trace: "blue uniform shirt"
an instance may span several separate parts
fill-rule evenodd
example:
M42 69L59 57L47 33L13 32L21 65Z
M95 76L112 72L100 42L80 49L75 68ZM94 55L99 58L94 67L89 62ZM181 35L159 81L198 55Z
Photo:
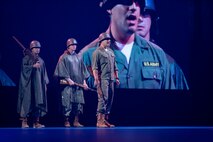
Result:
M120 85L118 86L121 88L131 88L152 89L175 89L174 83L170 72L170 66L165 53L162 49L153 43L147 41L136 35L132 50L130 60L128 65L127 62L125 55L117 48L115 44L112 43L112 48L116 57L116 61L119 72Z
M94 79L92 71L92 57L93 53L97 48L99 46L97 46L89 48L86 52L83 53L83 61L85 65L90 73L90 75L87 80L87 85L92 88L96 88L94 85Z

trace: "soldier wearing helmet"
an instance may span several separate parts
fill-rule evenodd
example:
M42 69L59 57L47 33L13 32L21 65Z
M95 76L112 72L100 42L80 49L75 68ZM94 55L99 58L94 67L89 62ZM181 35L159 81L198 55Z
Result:
M77 45L78 44L76 40L77 39L71 38L70 37L67 41L67 48L72 45Z
M99 47L94 51L92 59L92 68L95 81L94 80L94 85L97 86L98 99L97 116L97 122L96 126L99 127L114 127L114 125L109 123L105 118L106 115L109 115L111 109L114 96L114 81L115 79L118 86L119 84L118 73L118 69L116 64L115 61L115 56L111 48L110 49L111 38L109 34L107 33L101 33L99 36Z
M75 52L77 47L77 43L76 39L72 38L69 38L66 43L67 47L67 51L69 51L69 53Z
M17 111L20 115L22 122L22 128L27 128L29 127L28 122L28 117L29 117L31 113L33 118L34 118L33 122L33 127L36 128L41 128L45 127L44 125L40 124L39 119L44 116L47 112L47 96L46 92L47 88L47 84L49 83L49 79L48 78L45 64L43 60L39 55L41 46L40 42L36 40L32 40L30 44L31 54L26 54L22 60L21 73L20 77L19 86L18 104ZM30 56L36 57L36 62L33 60L35 59Z
M107 40L109 40L110 42L111 38L110 35L107 33L101 33L99 36L99 45L100 45L102 41ZM107 47L110 45L106 46Z
M30 45L30 49L32 53L32 57L34 57L34 58L35 62L34 60L35 63L39 62L37 58L40 52L41 45L39 41L35 40L34 40L32 41L31 41ZM35 64L35 66L39 66L39 64Z
M41 48L41 45L39 41L35 40L34 40L32 41L31 41L30 45L30 49L37 48Z
M88 87L85 80L87 78L89 74L84 64L81 56L75 52L77 47L77 43L76 39L72 38L69 38L66 43L66 45L67 49L65 51L60 57L57 64L55 69L54 76L58 77L61 81L65 81L68 85L62 87L61 96L63 112L64 118L65 116L64 126L67 127L71 127L70 122L69 120L71 116L71 111L73 115L74 113L74 119L73 126L76 127L83 127L83 125L79 123L79 117L83 112L83 106L85 102L83 92L83 88L81 87L76 86L76 84L82 84L82 85L86 91Z
M141 9L141 14L139 20L137 31L138 34L145 39L152 42L156 43L156 37L159 33L157 23L159 18L156 10L154 0L145 0L144 7L144 9ZM170 55L166 54L168 60L170 64L170 69L175 86L176 89L189 89L187 81L183 72L179 65L176 62Z
M137 29L137 33L141 36L149 41L151 38L151 41L155 41L154 40L157 35L159 31L158 32L158 27L157 25L159 18L157 14L157 12L155 6L154 0L140 0L143 1L144 8L142 9L141 9L139 21Z

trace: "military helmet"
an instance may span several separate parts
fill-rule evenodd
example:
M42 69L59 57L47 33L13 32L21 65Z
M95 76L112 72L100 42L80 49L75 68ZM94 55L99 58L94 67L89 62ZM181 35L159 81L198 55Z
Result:
M107 33L101 33L99 36L99 43L100 43L104 40L111 39L110 35Z
M143 11L149 10L156 11L155 6L154 0L140 0L143 2L141 3L143 7Z
M34 40L32 41L31 41L30 45L30 49L37 48L41 48L41 45L39 41L35 40Z
M69 38L67 41L67 48L72 45L77 45L78 44L76 39L72 38Z
M151 39L152 41L156 40L158 35L159 35L159 27L158 25L159 17L157 13L157 11L155 7L155 0L140 0L141 2L139 3L141 8L140 14L143 16L146 16L144 15L149 14L151 17L151 30L150 28L151 35L150 33Z
M155 4L154 0L139 0L142 2L139 3L141 8L141 14L146 14L147 13L151 15L152 19L158 20L159 18L157 14L156 7L155 9Z
M131 5L133 2L137 2L140 6L141 10L141 14L144 14L142 13L147 12L151 14L151 16L155 16L153 17L157 18L155 6L154 0L101 0L100 4L98 5L101 7L105 10L107 10L112 9L115 5L120 4L127 5Z
M133 2L133 0L101 0L101 3L100 1L99 6L107 10L112 9L115 5L120 4L127 5L131 5Z

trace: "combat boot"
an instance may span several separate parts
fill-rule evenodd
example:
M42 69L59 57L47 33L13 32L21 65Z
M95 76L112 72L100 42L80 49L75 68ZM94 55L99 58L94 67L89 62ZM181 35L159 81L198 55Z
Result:
M27 118L26 117L24 118L20 118L21 121L22 119L22 128L29 128L29 126L27 122Z
M96 126L100 128L106 128L109 127L105 124L105 120L104 116L105 118L104 114L98 113L97 118L97 122Z
M79 115L76 115L74 120L73 125L75 127L85 127L83 125L79 123Z
M46 126L39 123L39 117L38 117L36 118L35 119L35 120L33 124L33 128L44 128Z
M108 122L109 118L109 114L106 114L105 117L105 124L109 127L115 127L115 125L113 124L111 124Z
M69 118L67 116L65 119L64 126L68 128L69 127L71 126L69 120Z

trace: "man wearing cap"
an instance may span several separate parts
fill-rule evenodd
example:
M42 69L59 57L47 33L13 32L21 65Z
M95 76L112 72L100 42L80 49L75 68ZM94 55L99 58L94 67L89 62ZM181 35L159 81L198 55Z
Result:
M94 51L92 61L92 67L94 78L94 85L97 86L98 99L97 114L97 127L114 127L114 125L109 123L107 120L108 116L110 113L114 96L114 80L118 86L119 85L118 70L118 69L115 62L115 56L113 52L110 47L110 41L111 39L109 34L107 33L101 33L99 37L99 47Z
M88 87L85 80L89 75L89 74L84 64L80 55L81 54L76 54L77 41L73 38L69 38L67 41L67 48L63 54L61 55L59 59L55 70L54 75L55 76L59 78L59 80L65 80L66 83L67 81L67 85L63 87L61 94L62 105L63 109L63 114L65 118L64 126L66 127L70 127L71 126L69 120L72 112L73 116L74 114L74 119L73 126L76 127L82 127L84 126L79 123L79 115L83 113L83 104L85 103L83 93L83 89L87 89ZM77 84L75 83L83 85L83 88L75 85Z
M159 17L157 16L157 12L155 8L155 5L154 0L146 0L145 3L145 5L143 9L141 9L141 15L139 19L139 25L138 23L137 33L142 37L147 40L155 43L155 38L159 33L157 26L157 24ZM175 87L177 89L189 89L187 81L183 72L179 65L176 62L170 55L166 54L168 60L170 64L170 68L172 77L174 81Z
M30 44L30 55L29 53L24 56L22 60L21 72L19 84L19 89L18 100L17 111L19 114L21 118L22 122L22 128L27 128L29 127L28 122L28 117L29 117L31 113L34 120L33 121L33 128L40 128L45 127L44 125L40 124L39 119L39 118L44 116L47 112L47 96L46 92L49 81L44 61L43 60L39 55L41 46L40 42L36 40L33 40Z
M108 30L112 38L112 42L111 47L113 50L115 55L115 59L118 67L120 83L119 88L131 88L154 89L175 89L174 83L170 73L169 64L165 53L161 48L137 35L136 32L140 15L140 9L143 9L144 5L144 1L132 0L105 0L99 5L109 14L111 21Z

